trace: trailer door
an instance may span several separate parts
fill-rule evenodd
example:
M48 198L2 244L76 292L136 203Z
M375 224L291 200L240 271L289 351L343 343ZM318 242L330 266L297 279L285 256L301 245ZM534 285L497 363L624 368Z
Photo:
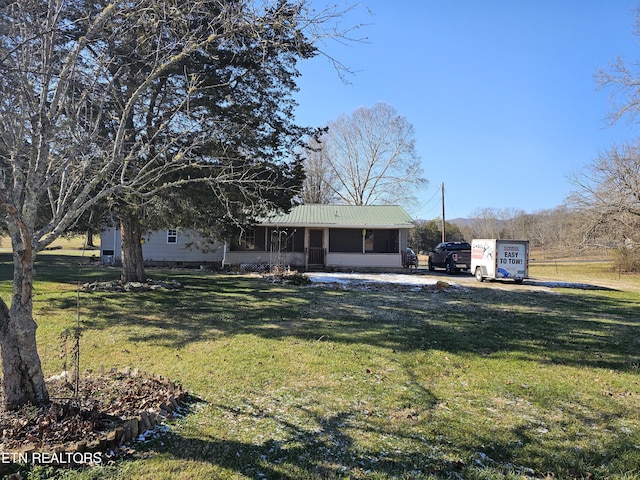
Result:
M520 243L498 242L497 249L497 267L496 278L507 278L520 279L525 278L526 274L527 252L525 243Z

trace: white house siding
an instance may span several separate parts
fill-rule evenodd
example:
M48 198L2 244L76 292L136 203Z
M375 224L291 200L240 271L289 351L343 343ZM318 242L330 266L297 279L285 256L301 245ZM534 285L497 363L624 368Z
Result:
M201 241L202 237L195 231L177 231L176 243L168 243L167 238L167 230L159 230L143 236L142 250L145 264L152 265L189 265L221 263L223 258L223 244L209 245L211 251L205 252L199 250L193 242L197 240ZM111 228L101 232L101 253L103 263L112 264L119 264L121 260L121 237L119 229Z
M394 271L402 268L401 255L394 253L328 253L326 257L326 267L330 269L332 268L337 269L372 270L387 270Z
M233 266L244 267L248 269L264 267L279 263L286 266L295 267L305 267L305 257L304 253L283 252L280 256L279 262L276 253L272 253L267 251L256 251L246 250L244 251L227 251L223 262L223 266Z
M219 244L211 245L207 243L207 251L202 251L198 249L197 242L203 242L202 238L197 232L189 231L178 231L175 244L167 242L167 230L161 230L144 236L143 249L143 255L145 262L152 263L169 263L174 262L178 263L193 264L200 262L207 263L212 263L221 262L223 257L223 245Z
M109 228L100 232L101 261L105 264L109 265L118 264L121 262L121 235L119 229Z

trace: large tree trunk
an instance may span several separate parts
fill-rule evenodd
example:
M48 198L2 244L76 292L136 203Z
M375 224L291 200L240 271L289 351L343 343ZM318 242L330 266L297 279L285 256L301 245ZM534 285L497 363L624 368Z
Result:
M37 325L32 316L32 288L33 280L35 255L29 247L24 250L14 251L14 268L13 295L11 309L7 307L6 303L0 299L0 351L3 375L2 382L3 408L13 410L27 404L40 406L49 403L49 398L36 345L36 333Z
M93 232L89 229L88 229L86 234L86 238L85 243L86 247L95 247L94 242L94 237Z
M146 277L144 268L141 238L141 228L138 216L134 213L126 212L122 212L120 221L121 229L121 241L122 267L121 280L123 283L134 282L146 282Z

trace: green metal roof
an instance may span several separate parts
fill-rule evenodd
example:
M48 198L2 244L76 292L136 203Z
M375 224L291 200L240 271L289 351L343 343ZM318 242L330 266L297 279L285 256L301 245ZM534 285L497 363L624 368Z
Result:
M393 205L367 205L363 206L343 205L311 204L306 204L293 207L288 214L278 214L260 223L266 226L301 226L359 228L366 227L409 228L413 227L413 220L402 207Z

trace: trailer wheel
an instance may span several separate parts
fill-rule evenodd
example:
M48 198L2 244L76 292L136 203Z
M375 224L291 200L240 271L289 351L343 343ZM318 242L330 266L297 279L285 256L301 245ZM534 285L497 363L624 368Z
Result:
M476 269L474 275L476 280L480 282L483 282L484 278L482 274L482 271L480 267L476 267Z

